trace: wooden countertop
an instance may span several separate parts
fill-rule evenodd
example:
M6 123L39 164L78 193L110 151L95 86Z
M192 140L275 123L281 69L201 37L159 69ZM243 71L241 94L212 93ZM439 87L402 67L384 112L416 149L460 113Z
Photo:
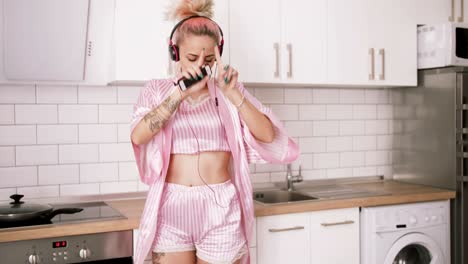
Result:
M385 192L385 195L343 199L325 199L274 205L264 205L255 201L255 216L263 216L321 210L357 207L364 207L397 204L428 201L452 199L455 198L455 192L447 190L393 181L380 181L382 182L359 183L359 188L371 191ZM138 229L140 218L145 202L144 198L138 199L112 200L106 202L111 206L118 210L125 215L128 219L112 220L72 224L47 225L36 227L25 227L10 229L5 229L0 232L0 242L4 242L44 238L85 234Z

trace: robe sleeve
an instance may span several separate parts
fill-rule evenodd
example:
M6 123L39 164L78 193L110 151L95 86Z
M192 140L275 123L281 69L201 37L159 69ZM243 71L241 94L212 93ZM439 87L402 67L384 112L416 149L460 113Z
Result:
M138 145L132 142L131 141L137 166L139 172L140 180L147 185L151 185L161 174L163 163L163 144L162 146L164 134L162 129L149 141L147 143ZM144 85L135 104L134 104L130 127L131 133L144 116L161 102L161 94L160 90L162 84L160 80L151 80Z
M270 120L273 126L275 136L273 141L269 143L261 142L254 137L246 123L245 123L240 116L242 130L247 157L249 163L290 163L297 159L299 154L299 148L296 142L288 136L282 124L274 114L271 109L265 106L249 93L241 82L238 86L241 93L244 94L246 99L252 104Z

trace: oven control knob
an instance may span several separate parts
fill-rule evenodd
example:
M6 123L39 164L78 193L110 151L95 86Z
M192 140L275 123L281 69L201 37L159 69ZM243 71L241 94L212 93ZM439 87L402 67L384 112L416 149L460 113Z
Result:
M29 259L28 259L30 264L35 264L39 263L39 256L35 254L31 254L29 257Z
M91 256L91 252L90 250L86 248L82 248L79 252L80 258L84 260L89 258Z

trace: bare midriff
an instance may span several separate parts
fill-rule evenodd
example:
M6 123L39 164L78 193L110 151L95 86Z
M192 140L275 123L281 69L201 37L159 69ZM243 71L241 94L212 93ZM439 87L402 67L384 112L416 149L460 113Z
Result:
M169 166L166 178L166 182L179 184L189 186L195 186L207 184L215 184L224 182L230 179L229 168L231 153L224 151L207 151L199 153L200 157L196 154L171 154Z

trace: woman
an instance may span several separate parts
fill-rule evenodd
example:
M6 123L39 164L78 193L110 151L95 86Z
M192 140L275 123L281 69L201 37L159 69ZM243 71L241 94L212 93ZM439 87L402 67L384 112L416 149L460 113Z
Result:
M174 44L170 39L170 50L178 68L177 79L150 80L142 90L135 106L131 126L131 139L141 180L150 186L140 225L140 232L134 259L136 264L141 264L149 251L153 251L153 263L250 263L248 248L250 244L254 218L254 211L248 162L290 163L298 157L298 147L285 133L281 124L273 114L257 100L238 81L238 73L231 65L222 65L221 56L223 42L221 29L211 19L213 0L184 0L175 5L169 16L181 20L174 28ZM184 91L174 82L181 77L199 79L197 83ZM207 63L218 73L212 79L202 74L199 67Z

